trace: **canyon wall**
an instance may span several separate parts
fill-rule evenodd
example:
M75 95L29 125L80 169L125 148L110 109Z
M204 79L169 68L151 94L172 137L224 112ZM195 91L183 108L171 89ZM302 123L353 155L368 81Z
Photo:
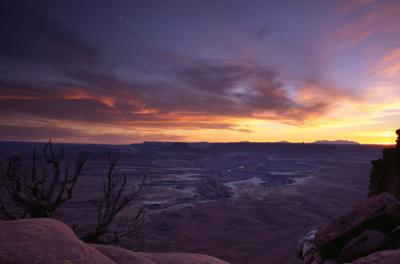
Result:
M368 196L371 197L380 193L387 192L400 199L400 147L394 148L388 148L383 150L383 158L373 161L372 162L373 166L370 177L369 192Z

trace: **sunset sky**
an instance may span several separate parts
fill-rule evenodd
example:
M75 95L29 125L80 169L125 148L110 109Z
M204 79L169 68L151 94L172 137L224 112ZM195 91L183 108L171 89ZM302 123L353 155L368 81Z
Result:
M123 0L115 1L85 0L45 1L33 0L19 1L11 0L0 2L0 140L45 141L50 137L59 142L110 143L121 144L153 140L160 141L208 141L212 142L241 141L269 142L273 141L310 142L323 139L330 140L342 139L368 143L392 143L395 139L394 130L400 126L400 0L291 1L213 0Z

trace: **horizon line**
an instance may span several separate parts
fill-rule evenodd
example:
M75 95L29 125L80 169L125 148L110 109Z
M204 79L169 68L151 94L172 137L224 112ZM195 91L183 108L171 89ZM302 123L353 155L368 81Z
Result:
M56 142L52 139L52 144L85 145L107 145L122 146L139 145L149 143L159 143L163 144L172 143L170 144L176 143L199 144L295 144L299 144L332 145L352 145L375 146L395 146L395 143L362 143L354 141L348 140L320 140L305 142L307 141L302 142L278 141L229 141L225 142L201 141L173 141L151 140L139 142L135 142L122 144L114 143L95 143L91 142L87 143L79 142ZM42 144L50 141L18 140L1 140L0 138L0 143L23 143ZM347 141L349 143L343 143Z

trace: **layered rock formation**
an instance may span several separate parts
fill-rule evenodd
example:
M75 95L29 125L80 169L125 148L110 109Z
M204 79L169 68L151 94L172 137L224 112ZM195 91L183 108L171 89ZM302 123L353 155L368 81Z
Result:
M382 193L382 194L366 199L358 204L348 213L332 221L315 231L312 231L299 241L298 250L298 254L304 261L304 263L309 264L330 263L326 261L334 263L345 263L353 261L369 255L377 251L395 249L399 249L400 211L400 203L395 197L388 193ZM400 254L400 250L395 252Z
M373 166L371 173L368 198L358 204L349 212L318 229L310 232L299 241L297 250L299 257L303 259L305 264L340 263L352 263L356 264L373 263L391 264L400 263L400 202L397 200L400 199L400 129L396 131L398 136L396 148L383 149L383 158L372 162Z
M369 197L385 192L388 192L395 196L398 199L400 199L400 146L395 148L389 148L383 150L383 158L372 162L373 166L370 177L369 193ZM399 144L399 140L397 140L397 144Z
M77 238L72 230L61 222L53 219L28 219L30 220L0 221L0 263L9 264L97 264L181 264L185 263L202 264L227 264L225 262L216 258L200 254L178 253L139 253L112 246L85 244Z

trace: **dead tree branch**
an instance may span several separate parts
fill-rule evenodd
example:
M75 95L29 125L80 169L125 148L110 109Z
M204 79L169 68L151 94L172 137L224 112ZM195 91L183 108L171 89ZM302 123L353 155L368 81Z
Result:
M73 173L70 175L68 165L63 165L64 153L64 149L55 150L51 141L43 147L43 160L37 153L36 147L32 152L32 156L29 162L23 154L17 154L10 157L4 162L1 163L0 172L1 185L0 188L0 217L6 219L49 217L64 203L72 198L73 189L85 165L88 155L80 152L75 162ZM20 214L14 213L7 209L6 199L10 207L17 208ZM48 166L52 173L47 173ZM44 160L44 165L39 162Z
M125 217L120 215L122 210L131 204L142 190L146 177L143 177L137 188L132 188L129 192L127 189L127 177L125 173L118 175L114 173L117 164L117 160L110 160L108 171L103 179L102 194L100 198L92 202L92 203L96 209L97 217L97 224L93 231L86 233L81 239L86 242L92 243L113 244L123 244L122 240L126 237L132 237L138 232L141 226L144 215L144 208L139 209L133 217Z

